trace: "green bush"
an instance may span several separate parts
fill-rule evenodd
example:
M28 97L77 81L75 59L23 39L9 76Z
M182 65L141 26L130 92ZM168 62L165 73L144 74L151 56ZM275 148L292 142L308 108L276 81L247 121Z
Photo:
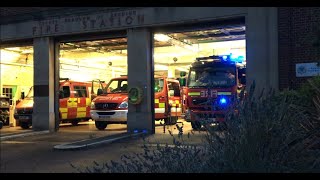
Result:
M204 142L201 146L193 146L187 145L187 141L179 142L176 139L173 147L168 146L164 147L159 146L153 147L145 145L143 148L143 153L133 153L130 155L123 155L120 162L109 162L102 165L96 164L83 170L79 170L79 172L150 172L167 173L174 172L178 173L183 172L195 172L199 173L204 172L220 173L239 172L320 172L320 155L319 140L320 91L317 84L319 81L311 80L308 84L296 91L286 91L276 94L272 91L265 93L258 97L253 97L249 95L254 93L254 83L248 92L249 96L236 103L234 107L227 114L225 122L219 126L224 130L218 132L206 125L208 133Z

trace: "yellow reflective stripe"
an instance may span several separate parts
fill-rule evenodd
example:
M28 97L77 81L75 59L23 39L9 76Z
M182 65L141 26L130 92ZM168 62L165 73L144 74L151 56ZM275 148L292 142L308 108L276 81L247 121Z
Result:
M77 107L77 98L69 98L67 101L67 107ZM70 101L72 102L69 102Z
M77 112L77 118L86 117L86 112Z
M78 107L77 109L77 113L78 112L86 111L86 107Z
M90 106L91 104L91 99L90 98L86 98L86 106Z
M159 103L159 108L165 108L165 103Z
M155 108L155 113L165 113L165 108Z
M67 113L68 112L68 108L59 108L61 113Z
M159 99L155 99L155 103L159 103Z
M189 92L188 95L193 96L201 95L200 94L200 92Z
M67 119L67 113L62 113L61 117L62 115L62 119Z
M218 95L231 95L231 92L218 92Z

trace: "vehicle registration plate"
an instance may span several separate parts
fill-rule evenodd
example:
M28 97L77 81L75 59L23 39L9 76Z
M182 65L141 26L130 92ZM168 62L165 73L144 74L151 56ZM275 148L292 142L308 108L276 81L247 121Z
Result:
M99 116L100 120L101 119L107 120L110 119L110 116Z
M19 116L19 119L29 119L29 116Z

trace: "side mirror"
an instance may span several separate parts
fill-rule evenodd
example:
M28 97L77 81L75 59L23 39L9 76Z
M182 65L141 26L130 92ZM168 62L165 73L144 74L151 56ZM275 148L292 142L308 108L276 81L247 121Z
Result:
M98 97L99 95L103 94L103 90L102 89L98 89L97 92Z
M59 99L63 99L64 97L64 93L61 89L59 92Z
M246 78L247 77L243 76L239 79L241 84L246 84Z
M187 73L184 71L180 71L180 77L182 77L186 76Z
M25 93L23 92L21 92L21 99L24 99L25 97Z

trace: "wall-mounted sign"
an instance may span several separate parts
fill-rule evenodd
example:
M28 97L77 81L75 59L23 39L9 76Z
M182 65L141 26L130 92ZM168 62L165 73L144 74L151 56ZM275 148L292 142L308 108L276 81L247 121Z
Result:
M318 63L298 63L300 64L296 64L296 77L307 77L316 76L320 75L320 63L318 66Z
M63 18L59 18L50 20L46 20L37 22L32 28L32 35L35 36L51 35L64 33L69 32L73 32L99 30L115 28L123 27L127 27L137 25L142 25L144 22L144 16L143 11L133 10L128 11L110 12L97 14L93 15L79 16L71 16Z

